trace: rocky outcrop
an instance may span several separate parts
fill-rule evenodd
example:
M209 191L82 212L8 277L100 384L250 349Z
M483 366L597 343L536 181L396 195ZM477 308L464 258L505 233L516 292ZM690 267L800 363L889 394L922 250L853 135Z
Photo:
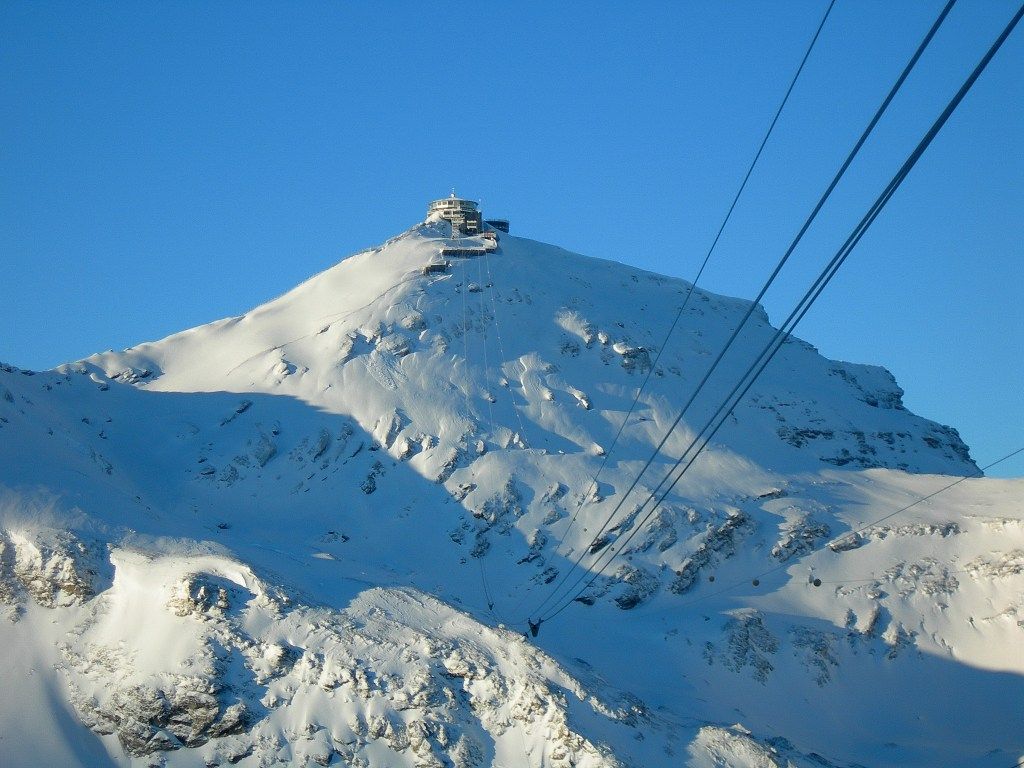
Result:
M80 605L109 585L112 570L108 562L106 549L100 542L80 539L70 532L45 529L8 531L0 533L0 601L12 604L25 595L41 606L52 608Z
M699 575L701 569L713 562L716 557L728 557L736 551L738 538L753 529L753 522L747 513L736 509L730 511L725 520L718 524L710 526L701 543L676 572L676 577L669 586L673 593L682 594L691 589Z
M250 713L244 702L225 704L226 690L224 686L205 677L176 675L166 677L160 681L115 688L101 700L86 696L73 686L73 701L84 724L100 735L115 734L127 754L139 756L186 747L193 748L205 744L211 739L245 732L251 723ZM69 651L67 658L69 664L82 666L84 661Z
M764 684L775 667L771 659L778 651L780 646L778 638L768 629L761 614L753 609L745 609L736 613L728 619L723 629L725 637L724 646L720 648L710 642L706 644L704 653L706 661L711 665L717 659L728 669L737 673L748 667L755 680Z
M97 733L116 735L126 754L142 757L184 749L202 749L208 766L250 760L257 764L291 763L297 755L314 764L441 766L479 767L494 764L495 750L543 738L546 766L608 768L622 763L581 730L570 710L582 706L594 717L636 733L652 724L641 704L614 701L606 692L590 691L515 633L487 628L429 596L409 591L372 589L345 611L305 607L271 593L245 566L219 557L159 558L118 555L116 581L106 593L84 600L90 618L62 645L63 664L75 706L83 722ZM124 624L127 615L174 632L165 652L133 646L138 628ZM140 600L131 584L149 582L151 595Z

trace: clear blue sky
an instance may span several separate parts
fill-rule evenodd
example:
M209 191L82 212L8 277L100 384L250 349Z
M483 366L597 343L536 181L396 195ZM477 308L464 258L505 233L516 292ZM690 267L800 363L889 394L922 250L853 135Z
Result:
M6 1L0 7L0 360L34 369L155 338L224 316L239 314L358 249L377 243L422 218L425 202L450 190L483 200L486 214L509 216L516 234L691 279L823 11L826 2L332 3L52 3ZM909 408L958 428L982 464L1024 443L1024 28L1018 29L798 332L831 357L886 365L904 386ZM752 297L940 8L941 3L840 0L702 283L722 293ZM773 320L780 322L811 273L838 245L1015 10L1015 1L961 0L868 149L765 304ZM1024 458L997 473L1024 475Z

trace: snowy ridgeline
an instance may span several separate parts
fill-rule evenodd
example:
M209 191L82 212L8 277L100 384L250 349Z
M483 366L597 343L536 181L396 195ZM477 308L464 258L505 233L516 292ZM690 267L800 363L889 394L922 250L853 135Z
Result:
M388 764L480 766L529 764L611 766L622 764L611 745L624 744L636 764L652 764L700 751L707 740L724 752L771 756L777 750L740 730L675 722L649 710L639 699L595 681L580 682L517 633L486 626L428 595L405 589L368 588L343 611L300 604L266 585L240 562L215 554L157 554L115 548L105 561L104 545L55 531L37 531L32 539L16 534L5 540L12 566L1 587L12 621L56 646L56 665L78 718L114 748L143 763L179 758L196 764ZM78 752L74 727L49 734L54 746ZM33 762L40 746L13 740L15 761ZM31 684L18 686L30 696Z
M955 431L910 414L888 371L824 359L802 341L789 342L692 470L650 517L641 505L772 330L763 311L631 495L629 485L749 304L697 290L654 370L660 341L688 285L503 234L498 252L423 272L437 261L438 231L428 224L347 260L254 311L119 353L108 352L46 373L0 367L0 605L0 643L13 650L2 684L18 694L0 706L0 745L16 764L112 765L111 759L163 764L868 766L1009 765L1024 747L1014 715L1024 692L1024 511L1022 482L974 479L858 534L849 533L976 469ZM524 623L582 556L582 573L613 552L617 559L595 582L565 594L577 600L527 642ZM613 451L614 437L648 371L651 380ZM611 526L594 536L618 505Z

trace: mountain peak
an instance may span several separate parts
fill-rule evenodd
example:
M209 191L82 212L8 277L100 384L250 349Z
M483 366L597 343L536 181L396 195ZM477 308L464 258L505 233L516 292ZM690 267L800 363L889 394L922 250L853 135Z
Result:
M985 692L993 701L1016 701L1014 657L1020 553L1019 483L972 479L884 524L869 524L950 482L927 473L974 474L975 466L955 431L908 412L893 377L882 368L827 360L807 343L791 338L699 459L656 507L647 501L773 328L758 307L730 355L660 450L663 435L750 304L696 288L664 350L658 348L691 284L484 227L472 236L437 216L370 250L356 254L245 314L33 375L0 366L0 598L13 622L0 622L0 643L20 652L45 681L2 678L25 701L50 701L55 690L113 755L161 756L166 764L307 762L387 765L520 763L524 754L543 755L544 765L661 765L667 755L692 755L692 765L786 761L805 768L838 751L847 763L924 766L937 761L891 750L892 733L866 737L822 722L811 703L826 684L832 704L866 720L881 704L862 692L871 676ZM937 694L891 714L894 728L971 760L1012 730L1013 706L996 707L966 740L943 725L977 713L971 701L948 701ZM56 763L66 763L83 731L19 719L16 725ZM526 630L541 604L574 573L584 577L559 593L571 622L547 620L536 638Z
M439 445L461 443L465 434L452 428L454 412L469 418L487 445L501 444L525 422L529 445L568 452L609 445L634 392L653 363L666 330L690 286L685 282L489 229L495 240L451 234L451 222L440 218L417 225L379 247L353 255L283 295L239 317L225 319L121 352L97 354L80 364L97 374L158 391L234 391L289 395L332 412L353 415L368 430L386 411L425 412L419 403L444 404L444 411L406 429L432 435ZM925 472L968 472L976 470L956 432L907 413L902 404L902 391L885 369L826 360L807 344L793 338L781 351L719 439L764 466L781 466L767 456L794 458L812 455L834 466L881 466ZM641 433L645 424L666 424L750 304L696 289L674 336L669 340L633 420ZM697 429L715 401L774 330L760 307L687 421Z

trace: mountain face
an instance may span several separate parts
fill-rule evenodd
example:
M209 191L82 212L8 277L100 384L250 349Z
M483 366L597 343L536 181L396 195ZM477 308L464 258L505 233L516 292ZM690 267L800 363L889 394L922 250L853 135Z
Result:
M1019 715L1024 693L1024 481L973 478L876 525L867 525L978 469L956 431L909 413L892 376L882 368L830 361L796 338L786 344L711 444L646 523L641 506L773 330L761 309L631 494L628 489L750 304L696 289L667 348L657 350L689 284L502 233L498 251L441 263L448 225L430 220L370 251L358 253L254 311L119 352L108 352L43 373L0 366L0 643L8 650L0 709L0 746L7 765L625 766L1003 766L1024 754ZM575 582L587 576L534 637L526 624L559 604L552 590ZM614 550L616 560L590 584L596 558ZM622 422L648 372L650 379L625 427ZM593 541L610 512L621 504L610 528Z

